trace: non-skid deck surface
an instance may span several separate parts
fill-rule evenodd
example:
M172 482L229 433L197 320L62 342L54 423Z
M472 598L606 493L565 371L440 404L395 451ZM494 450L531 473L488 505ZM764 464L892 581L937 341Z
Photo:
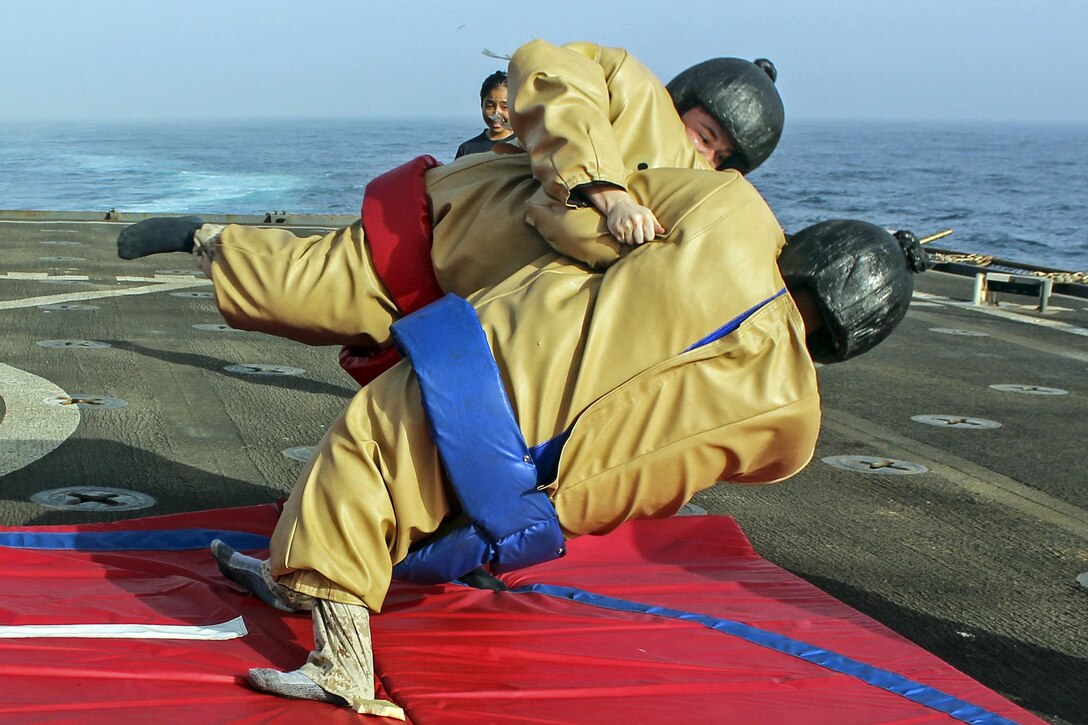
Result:
M640 720L707 723L792 722L822 723L1041 722L891 631L756 555L733 520L722 517L684 517L627 524L606 537L585 537L572 543L567 558L502 577L511 591L491 592L455 585L440 587L394 586L382 613L374 617L375 664L383 696L396 701L417 723L626 723ZM277 507L268 505L83 526L0 529L0 720L6 723L163 721L200 723L359 722L362 717L334 706L285 700L249 691L242 678L254 665L292 669L302 663L313 642L307 615L280 615L222 579L206 548L212 537L227 537L236 546L260 555L277 517Z

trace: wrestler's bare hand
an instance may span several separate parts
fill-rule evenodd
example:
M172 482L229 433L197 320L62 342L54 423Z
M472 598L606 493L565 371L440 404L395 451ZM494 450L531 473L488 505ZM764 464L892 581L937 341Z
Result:
M626 190L607 185L593 185L582 189L583 194L605 217L609 231L621 244L638 245L654 240L656 236L664 235L665 231L650 209L637 203Z

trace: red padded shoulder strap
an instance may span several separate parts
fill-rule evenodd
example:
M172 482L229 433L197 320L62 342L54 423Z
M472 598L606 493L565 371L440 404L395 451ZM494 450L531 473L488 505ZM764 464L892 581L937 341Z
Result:
M365 347L343 346L339 354L339 365L361 386L366 386L384 372L400 361L401 357L396 348L391 346L384 349Z
M435 277L431 257L433 233L424 177L426 170L442 165L433 156L422 155L375 178L366 187L361 212L366 241L378 276L403 314L408 314L441 297L443 293Z
M431 156L424 154L375 178L366 187L361 213L366 240L376 272L403 315L408 314L441 297L443 293L435 277L430 255L433 237L429 205L424 180L424 172L441 164ZM364 387L401 358L393 346L385 349L344 346L339 355L340 366Z

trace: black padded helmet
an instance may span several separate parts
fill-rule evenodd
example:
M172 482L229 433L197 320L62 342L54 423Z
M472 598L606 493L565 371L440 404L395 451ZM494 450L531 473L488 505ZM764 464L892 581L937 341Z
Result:
M775 85L777 72L772 62L763 58L752 62L737 58L720 58L709 60L691 67L678 75L666 86L680 115L700 104L731 135L734 142L734 153L718 169L734 168L746 174L756 168L769 157L779 141L784 123L783 103Z
M913 274L927 268L925 252L913 233L902 231L893 233L868 222L849 220L831 220L810 226L792 236L779 256L778 265L788 288L793 292L804 289L812 294L825 322L825 330L808 337L807 343L813 359L823 363L843 361L867 351L886 338L905 316L913 293Z

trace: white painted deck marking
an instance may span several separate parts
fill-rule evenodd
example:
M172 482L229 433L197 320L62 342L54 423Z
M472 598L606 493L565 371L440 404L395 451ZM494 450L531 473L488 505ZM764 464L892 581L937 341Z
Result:
M68 220L58 219L54 219L44 222L40 219L21 220L15 219L4 219L0 220L4 224L17 224L36 225L40 226L44 223L59 225L78 225L97 224L118 225L129 226L132 222L101 219L72 219ZM42 229L46 233L77 233L79 230L51 229Z
M69 275L65 274L59 275L51 275L50 273L30 272L8 272L0 275L0 279L26 280L39 281L89 281L88 275Z
M193 275L187 274L170 275L166 274L155 273L152 277L140 276L117 276L117 282L157 282L161 283L187 281L201 281L207 284L211 284L211 280L201 277L195 280Z
M317 446L299 446L285 449L281 452L286 458L297 461L304 462L308 462L313 456Z
M45 456L71 436L78 426L81 416L80 410L75 406L42 406L41 401L44 397L68 395L65 391L45 379L11 366L0 363L0 394L4 399L6 411L0 425L0 477L16 471Z
M1088 336L1088 329L1057 320L1036 317L1022 314L1004 309L975 305L969 301L952 300L946 297L915 291L913 297L957 308L971 310L1009 320L1030 324L1080 336Z
M86 638L204 640L214 641L240 638L248 634L243 618L240 616L226 622L208 625L154 625L133 623L129 624L81 624L59 625L16 625L0 626L0 638Z
M141 295L211 285L211 280L203 279L198 279L159 280L156 284L121 289L77 292L4 301L0 301L0 310L32 307L41 305L90 300L111 297ZM119 277L117 281L130 281Z
M1081 336L1088 336L1088 329L1057 320L1040 318L997 308L977 307L968 302L948 301L947 305L961 308L974 309L979 312L1008 320L1021 322L1058 331Z

